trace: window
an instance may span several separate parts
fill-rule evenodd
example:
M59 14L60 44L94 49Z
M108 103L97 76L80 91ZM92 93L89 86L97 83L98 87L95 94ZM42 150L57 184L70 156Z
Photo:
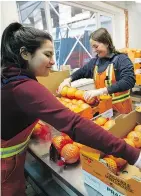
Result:
M30 26L43 30L47 30L47 24L45 15L45 11L44 7L45 2L41 1L17 1L17 5L19 13L19 15L21 23L25 25L26 26Z
M106 28L111 35L112 37L113 33L112 20L112 18L108 16L100 15L100 27Z
M85 64L92 58L91 53L91 49L89 41L89 36L91 32L97 29L96 18L96 13L88 10L86 10L72 6L66 5L56 2L49 2L50 6L50 11L52 27L52 33L53 35L56 54L56 62L59 69L60 65L65 65L67 64L71 65L71 69L76 68L82 67Z
M85 65L95 54L92 50L89 41L89 37L92 32L101 27L103 27L107 29L113 37L113 16L97 10L96 11L91 8L88 8L71 2L64 2L58 1L60 2L50 1L17 1L17 5L20 19L21 23L27 26L32 26L39 29L44 30L48 30L52 35L54 40L55 54L56 63L55 68L60 69L60 65L70 65L72 69L81 67Z

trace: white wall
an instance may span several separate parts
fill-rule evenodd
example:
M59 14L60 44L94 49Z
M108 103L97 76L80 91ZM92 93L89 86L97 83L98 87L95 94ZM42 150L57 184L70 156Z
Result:
M129 14L129 47L132 48L136 48L141 49L141 4L135 4L128 6Z
M0 1L1 7L1 35L3 31L6 27L7 26L12 22L18 21L19 22L18 12L17 10L16 1Z
M109 3L111 6L111 4L117 7L124 8L122 9L127 9L128 11L128 17L129 33L129 47L132 48L141 48L141 37L140 39L141 33L141 3L137 3L132 1L131 2L127 1L129 2L122 1L124 2L106 2Z

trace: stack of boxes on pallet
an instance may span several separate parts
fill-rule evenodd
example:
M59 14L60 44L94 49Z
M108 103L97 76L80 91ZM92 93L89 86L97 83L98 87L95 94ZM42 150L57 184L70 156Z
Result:
M132 49L126 48L119 51L125 53L126 53L133 63L134 65L134 69L136 77L136 85L141 85L141 48L140 50L138 49Z

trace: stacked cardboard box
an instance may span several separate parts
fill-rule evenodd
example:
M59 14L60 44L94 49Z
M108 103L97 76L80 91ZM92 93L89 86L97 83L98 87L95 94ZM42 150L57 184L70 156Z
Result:
M125 48L123 49L121 49L120 52L122 52L128 55L129 59L130 58L134 65L134 69L136 77L136 83L137 85L141 85L141 50L137 49Z

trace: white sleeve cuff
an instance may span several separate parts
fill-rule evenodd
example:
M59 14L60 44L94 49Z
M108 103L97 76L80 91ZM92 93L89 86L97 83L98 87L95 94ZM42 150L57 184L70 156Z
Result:
M139 156L139 157L135 163L134 165L139 168L141 169L141 152Z

